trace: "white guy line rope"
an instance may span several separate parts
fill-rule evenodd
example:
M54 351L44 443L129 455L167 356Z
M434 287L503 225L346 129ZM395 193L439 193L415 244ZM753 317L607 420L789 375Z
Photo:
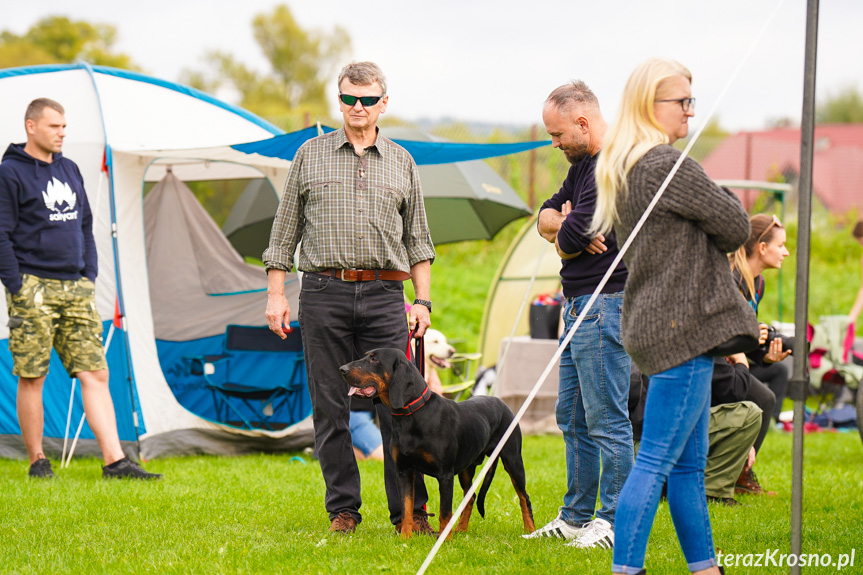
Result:
M738 66L734 71L701 125L685 148L635 226L584 308L551 359L498 444L480 471L475 480L457 508L453 513L452 518L439 536L436 542L416 574L423 575L451 531L481 482L537 393L569 343L588 312L645 222L694 144L712 117L719 103L734 81L785 0L780 0L778 4Z

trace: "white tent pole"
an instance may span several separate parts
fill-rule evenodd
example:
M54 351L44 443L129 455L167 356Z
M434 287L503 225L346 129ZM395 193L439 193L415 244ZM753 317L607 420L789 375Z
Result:
M525 292L524 296L517 314L504 351L495 372L489 392L489 395L494 396L497 389L497 385L511 347L516 331L530 295L533 286L537 277L547 248L549 244L545 243L537 261L537 263Z
M69 404L65 429L63 448L61 458L61 467L62 469L62 464L65 459L71 420L74 396L77 378L72 378L71 383L72 381Z
M75 436L70 449L68 457L65 462L65 464L61 464L61 468L68 468L78 442L82 428L86 418L86 414L82 414Z
M61 456L61 468L68 467L75 450L86 416L86 414L82 414L82 417L80 421L67 459L65 461ZM68 434L71 417L72 405L72 398L70 399L70 404L66 428L66 437L64 440L63 456L65 457L66 447L66 438L68 438ZM106 352L110 346L114 330L114 324L112 323L105 341L104 348ZM73 377L73 386L72 397L74 397L74 388L76 379Z

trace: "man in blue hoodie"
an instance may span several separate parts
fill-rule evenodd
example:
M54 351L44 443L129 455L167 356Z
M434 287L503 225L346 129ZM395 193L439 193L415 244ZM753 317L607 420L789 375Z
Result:
M583 548L612 548L614 543L613 525L617 499L634 462L632 432L628 412L630 359L623 347L621 337L621 311L627 271L622 261L616 268L561 356L556 418L564 437L567 474L567 490L558 517L526 538L553 537L572 541L567 545ZM563 312L567 332L575 322L618 253L615 237L592 236L587 233L595 210L596 188L594 169L606 129L597 98L584 82L576 81L558 88L549 95L543 108L543 121L555 148L560 148L572 166L560 190L542 205L538 220L538 233L554 245L562 259L561 278L566 301ZM598 492L601 508L594 514Z
M30 103L25 114L26 144L10 144L0 164L0 279L5 287L9 319L9 346L13 359L13 374L18 376L17 412L23 439L29 456L31 477L52 478L54 474L42 446L44 419L42 394L52 348L56 350L68 373L80 381L85 414L104 456L103 478L159 479L162 475L147 473L124 455L120 444L109 386L109 373L102 342L102 323L95 304L95 281L97 273L97 254L92 228L93 219L80 172L76 164L61 154L66 125L64 108L58 103L43 97Z

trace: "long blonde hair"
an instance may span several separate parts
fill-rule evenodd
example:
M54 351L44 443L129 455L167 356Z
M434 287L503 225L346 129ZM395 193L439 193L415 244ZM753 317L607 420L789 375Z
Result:
M659 145L669 143L669 136L661 127L654 114L654 102L658 92L666 81L677 76L683 76L691 82L692 76L688 69L676 61L660 59L650 59L637 67L630 76L626 84L616 120L607 137L596 164L597 201L590 232L606 234L618 220L617 201L626 191L626 177L631 168L651 149Z
M747 241L733 253L729 255L732 271L738 272L751 297L755 297L754 277L747 259L754 254L759 243L769 243L773 238L776 229L785 229L775 216L763 214L755 214L750 219L750 235Z

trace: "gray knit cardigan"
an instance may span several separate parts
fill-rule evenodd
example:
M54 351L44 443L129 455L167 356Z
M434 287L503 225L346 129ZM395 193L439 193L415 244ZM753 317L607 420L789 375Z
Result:
M755 314L734 284L727 255L745 242L749 233L749 218L736 196L715 184L696 161L686 158L623 258L630 273L625 288L622 326L624 347L643 374L652 375L669 369L700 355L740 333L758 337L758 327ZM681 152L669 145L661 145L652 149L633 166L627 177L628 189L618 198L617 209L620 223L615 226L619 243L623 244L679 157Z

